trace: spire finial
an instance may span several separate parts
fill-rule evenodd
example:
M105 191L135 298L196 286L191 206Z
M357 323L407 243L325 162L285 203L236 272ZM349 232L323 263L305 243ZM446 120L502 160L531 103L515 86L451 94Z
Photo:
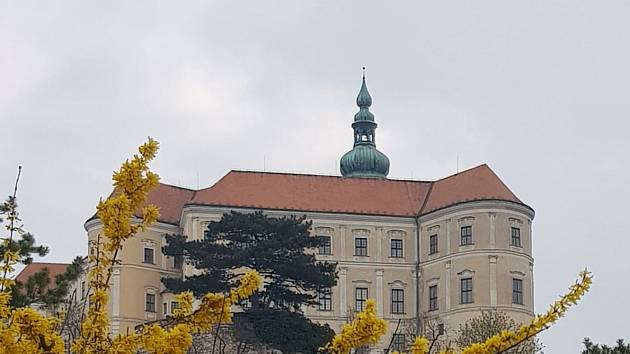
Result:
M372 99L368 91L366 83L365 74L365 66L363 66L362 69L363 70L362 77L362 83L356 102L359 107L364 109L368 109L371 105L372 103ZM373 116L372 118L369 120L373 120ZM368 112L370 115L372 114Z

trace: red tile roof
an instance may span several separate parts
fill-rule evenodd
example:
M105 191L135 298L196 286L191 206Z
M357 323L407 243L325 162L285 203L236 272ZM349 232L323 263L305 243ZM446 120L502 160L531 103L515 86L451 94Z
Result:
M306 211L405 216L414 216L420 208L428 193L431 183L427 182L377 179L344 178L332 176L232 171L211 187L198 191L190 202L191 204L214 205L236 207Z
M264 172L231 171L210 187L196 191L165 184L161 184L149 193L148 202L158 206L160 210L160 221L178 225L182 210L185 205L201 205L263 209L286 210L305 212L325 212L410 217L429 213L445 207L469 201L490 200L500 200L525 205L499 178L487 165L483 164L479 166L436 181L348 178L333 176Z
M34 262L27 265L22 270L17 276L15 280L25 284L29 277L47 267L51 282L48 287L53 288L55 285L55 276L59 274L63 274L66 270L69 264L59 263L48 263Z

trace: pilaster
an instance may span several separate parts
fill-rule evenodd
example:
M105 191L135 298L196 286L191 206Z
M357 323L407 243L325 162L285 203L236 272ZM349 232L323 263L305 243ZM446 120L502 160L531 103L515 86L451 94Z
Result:
M490 277L489 281L490 285L490 306L495 307L497 306L497 273L496 269L497 265L497 256L495 255L488 256L489 262L489 271Z
M383 317L383 282L383 278L384 270L382 269L376 269L376 296L377 310L377 314L379 317Z

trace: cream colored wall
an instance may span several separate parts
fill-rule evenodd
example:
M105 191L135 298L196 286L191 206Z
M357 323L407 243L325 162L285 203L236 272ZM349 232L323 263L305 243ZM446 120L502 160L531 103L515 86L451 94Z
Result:
M132 238L124 242L123 247L117 258L121 263L114 268L110 285L110 299L108 305L108 313L112 321L112 333L133 331L136 326L145 322L163 318L162 307L164 287L161 282L161 277L181 277L181 271L174 268L172 258L164 256L161 251L161 247L165 245L164 234L171 234L180 232L178 227L165 224L157 223L144 232L139 233ZM93 221L86 226L88 230L88 240L90 248L95 248L99 234L101 234L101 224L97 221ZM156 298L155 312L145 311L145 297L147 292L155 294ZM154 263L144 263L144 247L154 249Z
M508 313L518 322L527 322L533 316L533 260L531 256L531 212L524 208L499 202L470 203L469 208L460 206L441 211L432 216L421 217L421 271L422 277L421 294L422 314L426 317L436 319L452 328L479 314L481 310L497 309ZM460 304L460 278L473 277L473 304ZM523 305L512 303L512 278L523 279ZM473 245L460 246L460 226L473 225ZM438 310L429 312L429 289L430 285L438 285ZM511 230L513 226L521 229L521 247L511 246ZM438 233L438 254L429 255L429 236Z

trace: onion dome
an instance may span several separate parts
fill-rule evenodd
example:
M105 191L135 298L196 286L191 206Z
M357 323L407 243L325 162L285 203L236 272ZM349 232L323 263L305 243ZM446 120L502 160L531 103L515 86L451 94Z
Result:
M375 130L377 125L374 119L374 115L368 110L372 103L372 99L368 91L365 79L365 75L363 75L362 85L356 100L359 110L355 115L352 127L354 131L354 144L353 149L342 156L340 163L341 174L345 177L376 178L386 178L389 171L390 161L386 155L376 149L375 136Z

